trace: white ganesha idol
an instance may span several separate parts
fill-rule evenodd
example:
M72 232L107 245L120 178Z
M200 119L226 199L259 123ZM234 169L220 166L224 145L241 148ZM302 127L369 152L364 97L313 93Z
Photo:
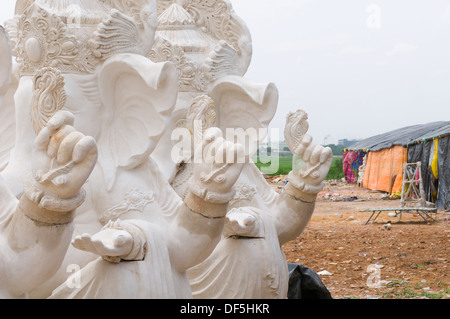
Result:
M13 195L20 197L24 191L21 179L33 169L27 160L36 134L47 124L54 113L60 111L73 113L74 128L95 138L98 146L98 160L85 187L86 199L78 210L73 223L74 237L60 268L53 277L28 293L33 298L191 298L192 294L185 270L205 260L219 240L225 219L228 201L213 200L190 193L184 201L179 198L150 157L166 130L177 100L178 76L175 66L169 62L154 63L146 57L152 48L157 24L157 6L154 0L104 0L100 1L64 0L17 1L15 17L9 21L8 28L16 61L16 79L8 88L13 98L3 105L16 119L14 130L15 141L5 158L4 169L1 173ZM243 166L231 162L224 172L227 183L205 183L193 177L191 183L206 190L216 198L222 198L221 193L231 193ZM217 131L211 131L202 144L207 148L221 148L231 152L240 152L240 145L224 141ZM81 269L78 274L82 280L80 287L72 290L67 269L69 265L79 265ZM62 177L71 166L70 161L66 168L41 176L45 179L63 181ZM214 167L199 164L193 169L196 174L210 174ZM64 134L72 134L67 128Z
M308 133L307 115L302 111L293 112L287 118L285 134L295 158L294 169L284 190L279 194L272 190L250 159L265 136L278 107L278 91L274 83L256 83L244 77L252 58L252 42L249 30L236 14L228 0L18 0L15 15L6 25L15 62L0 49L0 64L7 72L0 75L0 171L7 200L9 214L21 199L29 198L51 209L61 208L68 231L60 235L65 239L55 250L57 258L44 277L22 290L32 298L286 298L289 280L286 260L280 246L301 234L314 212L315 201L331 164L331 150L314 143ZM60 139L69 138L60 151L51 143L47 154L55 158L47 169L38 169L30 159L37 136L45 137L49 129ZM95 150L95 159L76 182L75 192L62 193L58 186L70 184L73 171L88 152L74 152L73 158L67 155L84 136L91 136L88 150ZM199 145L193 144L182 156L172 157L176 141L172 140L173 131L183 126L191 135L189 139L200 139ZM246 138L226 140L224 132L229 128L243 132L256 132L246 145ZM67 270L70 265L79 265L80 271L75 274L82 281L75 288L70 283L73 278ZM52 196L48 197L37 186L43 184ZM242 154L247 161L243 163L232 160ZM32 218L41 219L27 203ZM220 154L233 154L230 158L220 161ZM30 184L22 182L31 175L34 179ZM201 161L192 161L199 154Z
M29 292L46 282L60 267L72 237L75 212L85 201L87 195L83 186L90 175L96 163L98 154L97 144L92 137L86 136L73 127L74 117L69 112L55 110L54 114L47 119L39 128L37 135L32 141L29 157L25 159L31 167L29 174L21 181L24 186L23 194L17 199L0 175L0 298L26 298ZM12 65L10 41L4 29L0 26L0 110L4 116L9 114L4 111L8 104L9 87L15 85L12 75ZM11 138L11 135L5 134L1 138ZM6 125L2 128L8 130L11 126ZM8 152L8 148L2 148L2 151Z
M256 132L245 147L247 161L236 185L236 195L231 201L221 241L208 259L188 271L194 298L286 298L288 287L288 267L280 246L301 234L308 223L314 211L316 197L322 188L332 160L331 150L316 144L307 133L309 126L306 113L301 110L288 114L285 132L291 150L295 155L294 171L290 175L288 184L281 194L275 193L249 158L255 153L259 142L265 139L267 130L277 110L278 92L274 83L256 83L244 77L252 58L252 43L250 33L244 22L235 13L230 2L226 0L214 1L189 0L185 1L158 0L159 25L154 46L149 56L154 61L173 61L177 67L179 78L179 92L176 108L169 123L172 129L183 126L188 128L194 139L210 127L218 127L224 132L228 129L244 132ZM191 190L189 182L193 175L194 150L190 150L170 161L166 160L175 143L168 132L151 156L155 159L176 192L184 199ZM196 127L193 122L193 118L203 125ZM240 141L246 142L245 136Z

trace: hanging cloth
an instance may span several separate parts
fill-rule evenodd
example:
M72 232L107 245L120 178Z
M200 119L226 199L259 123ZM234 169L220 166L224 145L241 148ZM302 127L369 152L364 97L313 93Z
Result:
M433 158L431 162L431 170L435 179L437 180L438 178L438 157L439 149L438 145L439 141L436 137L436 139L434 139L434 149L432 153Z

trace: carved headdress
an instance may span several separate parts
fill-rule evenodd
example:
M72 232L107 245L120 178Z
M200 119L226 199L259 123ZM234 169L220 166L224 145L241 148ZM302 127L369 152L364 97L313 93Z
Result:
M19 0L16 4L15 17L7 23L7 28L10 35L15 55L22 75L32 75L39 70L48 67L56 68L63 73L92 73L101 62L114 54L121 53L134 53L146 56L152 48L157 22L157 12L155 0Z
M207 1L203 0L157 0L159 18L157 34L155 44L148 57L155 62L171 61L178 68L180 92L186 92L205 93L213 82L221 77L229 75L244 76L250 64L252 53L252 45L250 32L245 24L235 13L229 0Z
M244 78L250 65L253 52L251 34L245 23L235 12L230 0L157 0L159 19L154 45L148 57L155 62L170 61L176 66L178 73L179 90L176 108L172 116L170 126L173 130L178 127L185 127L190 118L210 123L226 132L227 128L255 129L257 140L262 142L266 134L260 134L269 124L275 114L278 101L278 91L273 83L258 84ZM165 159L167 144L176 148L171 139L171 134L164 135L165 143L159 143L158 148L152 155L170 180L175 167ZM196 106L208 106L212 103L202 103L204 95L214 102L214 117ZM247 155L251 156L250 152L258 148L252 142ZM201 112L188 113L192 110Z

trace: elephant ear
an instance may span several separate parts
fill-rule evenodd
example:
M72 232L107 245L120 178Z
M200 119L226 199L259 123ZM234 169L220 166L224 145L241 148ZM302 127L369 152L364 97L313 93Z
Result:
M214 101L217 115L216 126L220 128L226 134L227 129L242 129L248 132L252 131L256 134L255 138L240 142L246 143L246 156L253 156L259 145L267 136L267 130L270 123L275 115L277 109L279 96L277 87L272 83L259 84L239 76L226 76L215 82L213 85L209 95Z
M118 168L129 170L133 169L147 161L165 130L176 102L178 88L177 73L175 67L169 63L154 63L142 56L133 54L118 54L105 61L99 72L99 87L104 109L101 135L98 139L99 151L99 163L102 168L106 183L110 191L114 185Z
M8 165L10 151L14 147L15 137L15 118L14 99L13 97L18 84L16 79L12 77L12 63L11 46L8 35L4 28L0 25L0 172Z

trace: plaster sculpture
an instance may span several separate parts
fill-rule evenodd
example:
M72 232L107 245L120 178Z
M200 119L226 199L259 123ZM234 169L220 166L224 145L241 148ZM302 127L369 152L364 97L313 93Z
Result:
M306 113L300 110L288 115L285 135L289 146L294 154L294 169L289 175L289 182L281 194L275 193L267 183L253 163L245 163L242 175L238 179L235 196L230 204L221 241L210 256L203 262L187 271L193 293L195 298L237 298L241 299L254 298L286 298L289 279L286 260L280 246L296 238L304 229L308 223L314 210L316 196L323 189L323 182L329 170L332 159L331 149L323 147L312 142L312 138L306 134L308 126ZM184 181L189 180L191 164L185 163L174 181L173 186L181 197L189 192L189 184ZM188 118L201 118L200 114L193 115L188 112ZM212 109L200 109L203 115L210 113ZM190 111L200 110L194 107Z
M0 298L27 298L29 292L41 285L53 275L61 265L72 238L73 228L73 221L75 210L83 204L86 195L82 187L95 166L97 158L97 146L93 138L84 136L73 128L73 116L65 112L58 112L40 131L33 145L32 156L32 171L30 175L25 181L24 193L19 200L14 196L0 177L0 256L2 261L0 267Z
M0 26L0 69L2 72L0 75L0 108L3 103L4 96L5 96L11 82L12 64L11 50L9 38L6 32L2 26Z
M285 134L291 150L295 155L294 170L289 176L289 183L280 195L272 190L254 164L249 162L249 158L256 152L257 144L267 136L259 131L268 127L277 109L278 91L273 83L259 84L243 77L251 61L251 37L245 25L235 14L229 1L161 1L157 2L160 12L157 39L149 57L155 61L173 61L179 70L180 94L169 127L174 128L187 126L194 138L212 126L223 129L234 128L243 130L254 129L254 137L246 147L246 163L236 185L236 195L230 204L222 239L208 259L188 271L194 298L286 298L289 278L286 261L280 246L301 234L309 221L314 209L316 197L323 187L323 181L330 168L332 157L331 149L320 146L312 142L312 138L306 134L308 130L307 115L302 111L292 112L287 119ZM193 173L193 149L175 159L175 163L167 161L169 150L178 147L167 133L152 156L163 169L164 175L182 199L190 192L189 181ZM194 128L194 119L200 122L200 132ZM198 40L189 41L190 37Z
M231 163L229 169L222 172L222 180L204 182L201 176L213 174L224 166L204 157L205 164L195 166L192 187L204 189L206 194L202 197L191 191L183 205L174 208L171 216L158 212L156 200L152 196L161 197L161 193L139 198L139 192L134 193L126 200L131 200L136 204L150 208L141 211L138 207L127 207L127 212L121 215L121 219L110 220L94 237L87 234L75 237L73 244L76 248L94 253L103 257L87 265L80 273L81 283L80 288L73 289L67 285L62 285L54 291L52 298L192 298L191 291L185 272L189 268L207 257L217 243L222 229L229 199L222 194L230 192L242 169L239 165ZM216 133L212 132L204 139L205 155L212 148L235 152L239 152L240 147L220 139ZM166 201L175 200L169 197Z
M74 221L74 238L61 267L53 277L29 294L33 298L227 298L287 298L287 264L279 246L300 234L306 226L314 210L314 203L331 163L331 150L314 144L306 132L306 115L300 111L289 116L286 135L292 137L291 150L297 155L295 168L289 177L289 183L281 194L274 193L253 163L241 164L220 160L223 154L243 155L248 160L267 134L259 130L268 127L276 111L279 94L274 84L258 84L243 77L251 61L251 37L244 23L237 17L228 1L116 0L79 1L34 0L17 2L15 17L7 24L17 63L2 111L18 120L5 131L15 138L14 148L5 151L0 164L1 174L14 195L19 196L24 191L21 181L33 168L27 161L38 129L57 111L71 111L75 116L74 126L81 132L95 138L98 145L98 161L85 188L86 198ZM174 161L170 160L175 143L171 137L174 128L189 126L194 138L203 135L200 145ZM254 129L256 133L246 149L224 139L222 134L227 128ZM201 163L189 163L190 157L203 149ZM205 124L200 132L188 122L196 119ZM81 269L73 274L66 272L70 265L77 265ZM254 255L254 245L265 251L266 255ZM255 269L243 269L241 264L251 261ZM158 31L156 4L160 13ZM69 284L78 278L79 286ZM226 260L230 267L220 268Z
M94 167L97 157L97 147L94 140L76 131L73 127L73 115L65 112L59 112L38 128L38 135L33 144L31 155L32 170L26 180L22 181L25 185L24 194L18 200L11 192L0 176L0 298L26 298L28 292L36 288L50 278L60 266L71 240L73 229L72 223L75 211L84 201L85 193L82 187ZM4 107L3 102L11 82L12 62L9 39L2 26L0 27L0 112Z
M86 186L86 201L80 208L74 222L74 238L60 269L53 277L29 295L33 298L190 298L192 294L185 271L208 257L220 238L228 203L234 195L233 186L242 169L242 165L230 163L224 166L207 157L205 163L194 166L194 177L189 184L199 192L190 192L183 202L174 191L150 156L164 133L177 100L178 80L176 68L169 62L154 63L145 57L150 51L156 26L156 6L153 0L67 1L38 0L17 2L15 16L8 25L16 58L19 77L14 103L7 107L15 107L16 123L16 140L6 167L1 174L16 196L24 190L18 181L32 169L25 160L30 153L36 127L58 109L75 113L75 126L78 130L95 138L98 144L98 161ZM206 135L201 146L208 150L241 152L240 147L221 138L217 129ZM77 265L81 269L73 274L66 272L70 265ZM74 277L81 279L79 285L70 285ZM217 176L213 180L204 179L205 176Z
M9 38L4 28L0 25L0 106L0 119L2 119L2 124L0 127L0 136L2 136L2 142L0 145L0 172L6 165L10 151L14 144L15 134L15 122L13 108L7 106L10 105L14 89L10 90L10 87L14 87L16 82L15 78L12 73L12 67L11 46Z
M154 46L147 56L154 62L172 62L178 71L179 90L176 105L166 131L156 149L152 154L152 158L157 162L163 174L169 181L173 181L176 171L176 165L166 159L176 145L172 140L172 132L177 128L182 127L186 128L186 120L187 112L192 100L209 92L217 90L223 100L227 99L225 92L229 87L228 93L236 93L241 95L246 107L227 103L230 109L223 113L224 117L237 116L233 111L244 112L248 120L244 124L240 122L242 128L252 128L267 127L275 113L275 109L263 108L262 103L273 104L277 97L275 85L257 84L242 78L250 65L252 54L251 34L243 21L237 16L228 0L207 1L203 0L156 0L159 14ZM218 113L216 120L224 125L216 125L225 132L228 123L226 118L222 118L222 114ZM214 103L221 103L216 100L214 95ZM266 136L260 136L261 140Z

